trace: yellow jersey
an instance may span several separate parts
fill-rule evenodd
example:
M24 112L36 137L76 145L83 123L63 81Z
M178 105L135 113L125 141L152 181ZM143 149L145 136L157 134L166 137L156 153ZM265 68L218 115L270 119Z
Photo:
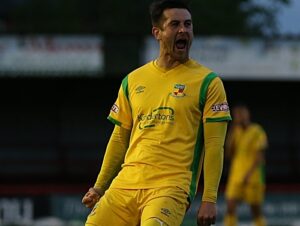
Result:
M143 189L159 187L176 186L182 188L192 200L196 192L202 166L203 150L203 123L226 121L231 119L224 89L221 79L209 69L192 60L167 71L160 68L152 61L132 72L123 79L116 101L112 107L108 119L120 126L131 131L129 146L121 170L112 183L110 187L130 189Z
M241 183L250 168L253 164L259 151L264 151L267 146L267 137L265 132L261 126L255 123L252 123L245 129L239 126L235 127L232 132L233 146L234 153L231 165L229 177L229 181L233 183ZM264 184L264 168L263 164L258 167L254 171L249 180L249 184Z

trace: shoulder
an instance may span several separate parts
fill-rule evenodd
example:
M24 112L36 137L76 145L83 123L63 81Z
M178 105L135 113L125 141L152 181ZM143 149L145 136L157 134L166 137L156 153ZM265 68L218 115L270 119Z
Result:
M134 78L138 77L142 74L143 74L147 73L153 69L153 61L151 61L137 68L129 73L126 77L130 78L131 79L136 79Z
M210 89L224 89L222 80L218 74L211 69L203 65L192 59L190 59L190 60L187 66L188 66L191 71L198 76L203 85L206 83L209 83L205 85L208 85L209 85Z
M152 65L153 62L152 61L148 63L143 65L132 71L124 77L123 76L122 85L123 89L128 91L128 87L130 84L130 86L135 83L137 83L145 76L140 76L150 72L151 71L153 66Z
M252 123L251 125L251 129L256 132L259 133L265 133L265 132L262 126L258 123Z
M214 72L209 68L203 65L192 59L190 59L185 65L188 69L189 70L199 76L203 78L204 78L208 75Z

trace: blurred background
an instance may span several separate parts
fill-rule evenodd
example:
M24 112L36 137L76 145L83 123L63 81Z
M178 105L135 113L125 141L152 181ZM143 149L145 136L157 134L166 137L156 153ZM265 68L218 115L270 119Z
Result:
M155 58L158 52L158 45L151 36L151 29L148 7L150 0L105 1L97 0L0 0L0 225L11 226L67 226L82 225L89 211L81 203L82 196L95 181L113 125L106 118L115 99L122 79L132 70ZM217 72L223 79L229 103L242 101L248 104L252 112L252 120L263 125L268 135L270 146L266 154L266 164L267 192L264 210L270 225L300 225L300 75L300 2L296 0L234 0L230 1L218 0L194 0L190 2L193 14L195 37L191 52L193 58ZM218 226L221 224L225 209L223 193L228 171L228 162L225 163L220 189ZM195 215L201 199L199 195L188 212L183 225L188 226L195 226ZM238 209L242 225L250 225L250 215L248 207L243 205Z

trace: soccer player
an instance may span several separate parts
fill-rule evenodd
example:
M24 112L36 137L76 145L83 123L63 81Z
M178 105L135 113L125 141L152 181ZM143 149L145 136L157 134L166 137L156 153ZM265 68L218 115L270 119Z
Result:
M243 201L250 205L253 218L256 226L265 226L266 224L264 217L263 217L261 208L264 197L264 191L265 187L263 166L264 162L264 152L267 147L267 137L265 132L261 126L255 123L252 123L250 117L250 112L247 106L243 104L238 104L232 109L233 120L232 124L228 132L228 136L226 140L225 152L227 157L231 160L231 164L228 181L225 194L227 201L227 212L224 220L225 226L236 226L237 224L236 209L238 202Z
M190 10L186 4L177 0L154 1L149 8L152 20L152 34L159 44L160 52L156 59L133 71L123 79L116 102L112 106L108 119L113 122L115 126L108 144L102 166L94 187L89 189L82 201L87 207L94 207L87 219L86 226L177 226L181 224L188 207L196 194L198 181L202 167L204 168L204 184L202 200L197 217L198 225L210 225L215 223L217 192L223 164L223 149L227 126L227 122L231 119L224 89L221 79L209 69L189 58L189 51L193 37L193 26Z

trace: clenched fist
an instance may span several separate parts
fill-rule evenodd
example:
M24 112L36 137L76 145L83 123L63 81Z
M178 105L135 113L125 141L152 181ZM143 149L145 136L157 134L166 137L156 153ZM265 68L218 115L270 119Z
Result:
M82 200L82 202L85 206L89 208L93 208L95 205L99 200L101 196L95 189L96 188L90 188L86 194L84 196Z
M200 226L209 226L215 224L216 220L216 213L217 215L216 205L215 203L207 202L203 201L205 202L202 202L201 206L198 212L197 221L197 225Z

